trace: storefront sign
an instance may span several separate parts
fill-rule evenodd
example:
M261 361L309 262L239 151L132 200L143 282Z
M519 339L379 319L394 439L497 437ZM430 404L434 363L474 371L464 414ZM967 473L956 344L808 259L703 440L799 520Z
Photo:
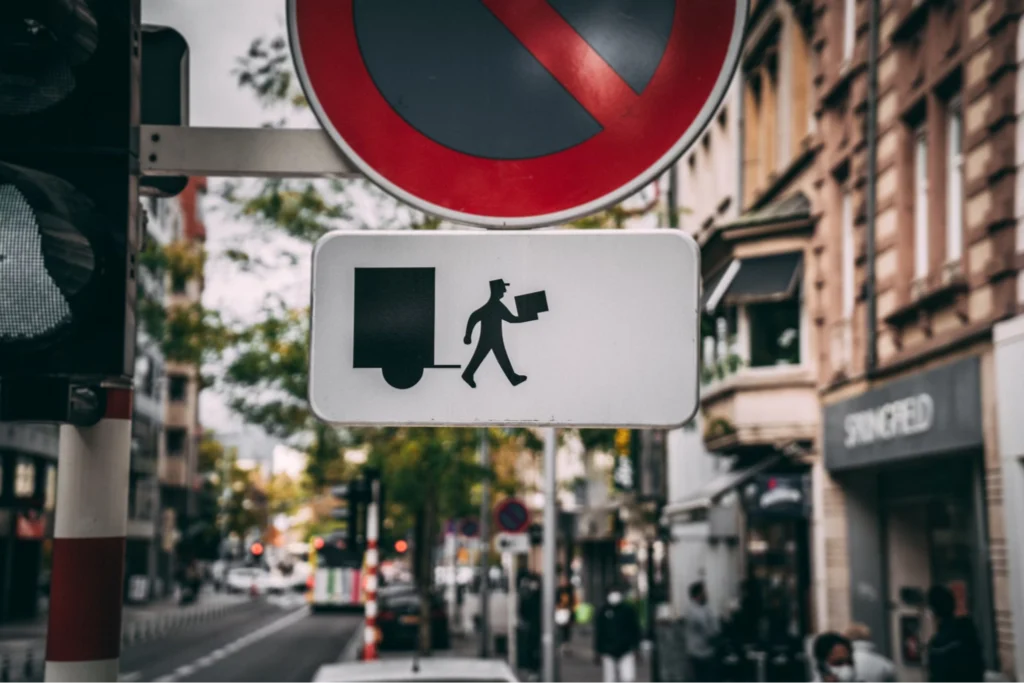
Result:
M825 465L832 472L931 455L982 448L983 443L981 401L980 364L978 357L971 357L889 383L843 402L825 407Z
M780 475L767 474L758 476L743 489L744 500L748 513L774 516L803 517L808 513L805 476L792 474Z
M927 432L934 425L934 401L929 394L923 393L916 396L901 399L887 403L877 408L847 415L844 421L846 435L845 446L849 449L871 444L877 441L885 441Z

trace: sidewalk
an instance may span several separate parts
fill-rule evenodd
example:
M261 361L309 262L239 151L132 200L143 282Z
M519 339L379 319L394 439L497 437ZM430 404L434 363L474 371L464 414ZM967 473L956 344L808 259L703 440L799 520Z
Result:
M127 647L161 637L176 629L197 624L219 616L229 610L251 602L251 597L223 594L205 588L197 602L187 606L179 606L176 600L168 598L143 605L126 605L123 610L122 629L122 648ZM35 620L0 625L0 681L38 680L41 675L45 656L45 645L48 614L43 611Z

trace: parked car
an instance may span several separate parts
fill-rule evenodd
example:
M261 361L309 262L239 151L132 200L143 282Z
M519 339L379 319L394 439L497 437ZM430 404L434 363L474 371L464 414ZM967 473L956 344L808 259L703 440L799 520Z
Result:
M377 625L381 632L381 646L386 649L415 649L419 632L420 616L420 599L413 584L398 584L383 588L378 594L378 610ZM448 649L450 645L450 634L446 605L441 595L434 593L432 597L431 612L432 644L434 649Z
M227 593L247 593L254 591L259 594L266 593L268 572L258 567L236 567L228 570L226 574L225 585Z
M459 658L453 657L432 657L417 660L409 659L391 659L368 662L334 663L321 666L313 680L328 683L347 681L359 681L385 683L419 681L428 682L443 681L451 683L469 682L484 683L514 682L519 680L506 662L498 659Z

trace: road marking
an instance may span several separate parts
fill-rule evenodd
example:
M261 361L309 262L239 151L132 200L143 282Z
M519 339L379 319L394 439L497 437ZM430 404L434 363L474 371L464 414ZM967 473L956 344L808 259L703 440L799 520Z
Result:
M265 626L241 637L227 645L217 649L189 664L179 667L171 674L155 679L159 683L174 681L191 676L201 670L211 666L244 648L277 632L301 620L309 615L309 609L307 605Z
M141 671L134 671L120 674L118 680L122 682L131 682L138 681L141 677Z

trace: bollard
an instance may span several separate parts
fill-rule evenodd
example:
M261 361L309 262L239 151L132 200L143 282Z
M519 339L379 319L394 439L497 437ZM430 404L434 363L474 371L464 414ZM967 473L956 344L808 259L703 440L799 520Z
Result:
M23 673L25 680L33 680L33 674L34 664L33 660L32 651L28 649L26 656L23 668Z
M10 655L4 654L0 663L0 681L6 682L10 681Z
M754 653L754 657L756 664L756 672L757 672L755 680L763 683L767 680L766 673L766 665L767 653L762 651L757 651Z

